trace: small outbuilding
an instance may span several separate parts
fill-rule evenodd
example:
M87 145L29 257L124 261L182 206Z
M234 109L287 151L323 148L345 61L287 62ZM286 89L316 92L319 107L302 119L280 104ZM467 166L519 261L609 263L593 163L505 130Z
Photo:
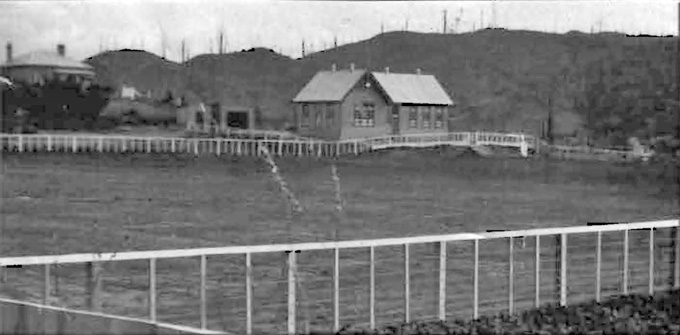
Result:
M177 124L185 125L188 130L206 130L217 127L220 131L224 131L229 128L246 129L255 129L255 114L253 108L242 106L223 106L218 103L207 105L201 103L188 106L178 109L177 118Z
M318 72L302 89L293 100L295 107L295 123L299 135L334 140L407 134L440 133L448 132L448 116L454 103L434 76L421 73L420 69L413 73L390 73L387 67L384 72L371 72L354 68L353 63L348 70L339 70L333 65L332 70Z

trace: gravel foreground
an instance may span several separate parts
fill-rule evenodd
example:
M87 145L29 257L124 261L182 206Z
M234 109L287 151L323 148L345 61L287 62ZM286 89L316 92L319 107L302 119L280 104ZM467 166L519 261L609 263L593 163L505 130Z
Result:
M349 327L342 329L337 335L362 334L380 335L397 334L403 335L414 334L433 334L452 335L475 334L479 335L490 334L603 334L680 334L680 290L673 290L656 294L652 296L639 294L612 297L599 303L593 301L566 307L550 305L513 315L506 313L474 320L457 320L448 322L434 321L416 321L396 326L385 326L377 330Z

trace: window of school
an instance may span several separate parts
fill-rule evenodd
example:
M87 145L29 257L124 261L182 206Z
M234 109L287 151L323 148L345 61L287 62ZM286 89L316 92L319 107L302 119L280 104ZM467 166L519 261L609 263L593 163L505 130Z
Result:
M355 105L354 114L354 127L375 127L375 105L372 103L364 103L361 105Z
M302 110L300 124L301 127L309 127L310 117L309 105L305 104L302 105Z
M422 123L422 128L425 129L430 129L431 127L431 107L421 107Z
M315 128L321 128L322 124L323 110L323 105L321 104L317 104L316 103L314 112L315 116L315 120L314 125L315 123Z
M434 125L436 129L440 129L443 128L443 122L444 116L443 118L444 111L443 107L435 107L435 121Z
M333 125L335 121L334 117L335 117L333 105L331 104L327 104L326 107L326 125L329 127Z
M409 108L409 128L418 128L418 115L416 107L412 107L414 106L410 107Z

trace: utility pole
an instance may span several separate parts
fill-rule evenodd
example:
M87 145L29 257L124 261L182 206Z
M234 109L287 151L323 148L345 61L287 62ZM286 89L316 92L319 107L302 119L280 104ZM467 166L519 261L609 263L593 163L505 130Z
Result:
M462 18L463 12L463 8L460 8L459 11L459 15L456 17L455 22L455 26L454 31L455 33L459 33L459 24Z
M304 58L306 54L305 51L305 42L303 38L301 46L303 47L301 48L302 54L302 58Z
M447 10L443 10L443 28L442 33L445 34L447 33Z
M187 58L185 58L186 54L185 39L182 39L181 46L181 60L183 64Z
M223 45L224 47L223 37L224 39L223 32L224 31L220 31L219 38L219 43L218 52L219 54L223 54L224 50Z

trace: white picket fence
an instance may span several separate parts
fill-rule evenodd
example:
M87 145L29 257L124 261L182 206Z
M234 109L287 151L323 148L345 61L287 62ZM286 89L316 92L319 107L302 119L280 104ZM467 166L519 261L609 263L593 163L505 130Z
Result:
M259 146L264 145L275 155L312 156L336 156L348 154L359 154L367 151L399 147L418 147L451 146L467 147L477 145L486 145L519 148L534 148L536 140L531 135L476 132L462 132L458 133L425 134L411 135L387 136L336 141L326 141L314 139L292 138L280 137L276 139L265 138L257 139L223 138L189 138L149 137L114 135L91 135L19 134L0 134L0 146L3 151L28 152L104 152L124 153L128 152L139 153L178 153L224 155L260 155ZM243 135L254 134L245 132Z
M304 331L337 331L343 324L357 324L373 328L388 323L424 319L476 318L483 314L505 311L511 313L547 303L569 304L593 298L599 300L612 294L648 293L680 286L680 240L677 233L679 220L556 228L332 242L104 253L13 257L0 258L0 265L15 278L2 285L16 284L28 292L41 286L43 304L50 304L56 281L50 273L59 267L62 274L60 296L95 295L111 299L124 294L118 314L135 308L147 310L146 318L212 330L221 327L230 332L295 334ZM107 296L101 292L80 289L84 278L68 277L83 272L82 264L116 267L102 272L108 283L99 287L101 291L116 291ZM149 298L140 303L125 293L136 288ZM121 263L135 263L126 268Z

